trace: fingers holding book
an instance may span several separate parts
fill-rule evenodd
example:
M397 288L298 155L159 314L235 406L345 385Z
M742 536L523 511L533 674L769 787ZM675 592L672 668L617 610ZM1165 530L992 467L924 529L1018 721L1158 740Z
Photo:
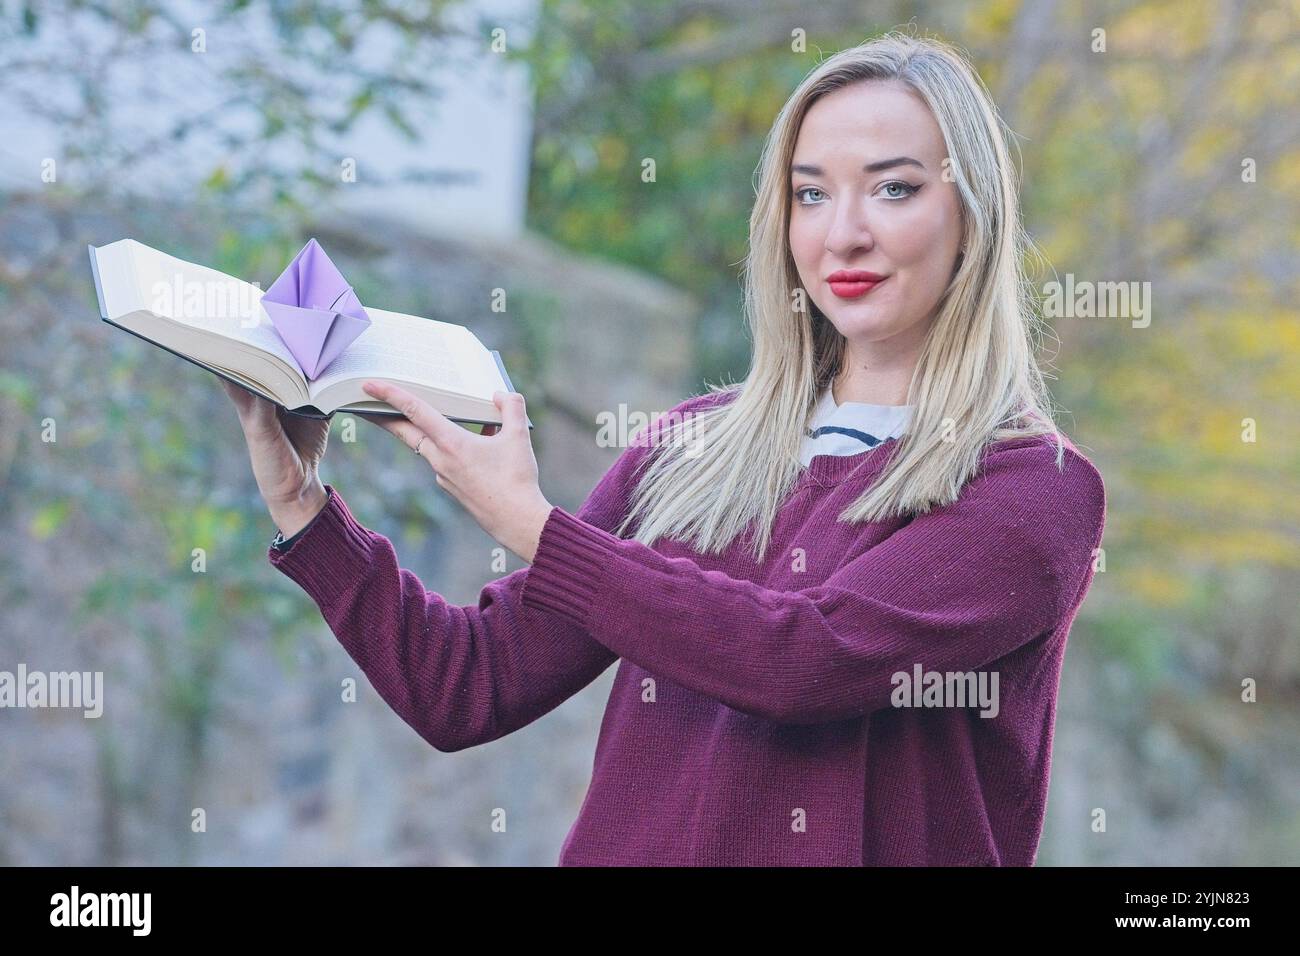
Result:
M323 506L325 494L319 475L319 467L327 446L330 422L291 414L267 400L223 379L222 386L235 404L258 488L277 526L288 535L294 527L300 527Z
M362 412L356 412L357 416L391 433L410 449L423 457L423 447L420 442L427 439L427 435L407 419L373 415Z
M437 484L457 499L488 534L529 561L537 545L540 524L551 509L538 484L538 471L530 440L524 397L516 392L497 391L493 402L501 412L502 424L475 436L408 391L386 381L363 382L363 391L402 412L403 418L361 416L399 437L406 447L416 452L432 466Z

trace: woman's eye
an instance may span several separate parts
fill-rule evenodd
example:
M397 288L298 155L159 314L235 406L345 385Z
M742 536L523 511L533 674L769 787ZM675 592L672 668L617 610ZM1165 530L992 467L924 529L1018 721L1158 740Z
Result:
M903 181L890 181L882 185L887 190L893 187L898 187L905 191L900 195L896 194L890 197L894 199L904 199L918 192L920 187L912 185Z
M801 197L810 192L818 193L824 195L824 194L818 187L804 187L796 191L795 196ZM801 199L801 203L806 205L810 203L805 202Z

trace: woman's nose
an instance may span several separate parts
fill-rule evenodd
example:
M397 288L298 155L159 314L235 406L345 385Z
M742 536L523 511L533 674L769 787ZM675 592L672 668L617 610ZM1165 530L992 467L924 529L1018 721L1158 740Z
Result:
M851 254L861 249L868 250L874 246L874 240L867 214L860 202L844 203L835 210L831 226L827 235L825 245L827 251L846 261L851 258Z

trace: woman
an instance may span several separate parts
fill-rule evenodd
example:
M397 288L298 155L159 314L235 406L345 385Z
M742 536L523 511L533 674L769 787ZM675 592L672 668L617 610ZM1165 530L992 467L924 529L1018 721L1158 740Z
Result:
M763 153L745 283L755 354L745 382L684 401L626 450L575 514L551 505L539 489L521 395L497 393L504 423L494 435L471 435L393 384L372 383L367 392L403 411L403 419L374 420L417 452L488 533L531 565L485 586L476 606L452 606L401 567L389 539L362 527L317 472L329 425L278 418L272 407L233 388L260 488L281 531L269 560L314 598L334 633L391 707L439 751L453 751L492 741L541 717L619 661L595 756L593 778L560 864L977 864L1032 865L1046 805L1057 684L1069 628L1091 581L1104 521L1104 486L1095 468L1055 429L1034 352L1015 185L1000 120L973 68L949 46L892 34L828 58L803 81L778 116Z

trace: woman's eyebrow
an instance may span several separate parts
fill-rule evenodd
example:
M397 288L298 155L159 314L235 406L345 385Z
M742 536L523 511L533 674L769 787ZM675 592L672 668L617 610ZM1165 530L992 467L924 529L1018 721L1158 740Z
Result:
M906 165L916 166L924 170L924 164L911 157L902 156L866 164L861 171L868 173L873 173L899 166ZM824 171L821 167L811 164L794 164L791 168L791 174L800 173L813 176L819 176L824 175Z

